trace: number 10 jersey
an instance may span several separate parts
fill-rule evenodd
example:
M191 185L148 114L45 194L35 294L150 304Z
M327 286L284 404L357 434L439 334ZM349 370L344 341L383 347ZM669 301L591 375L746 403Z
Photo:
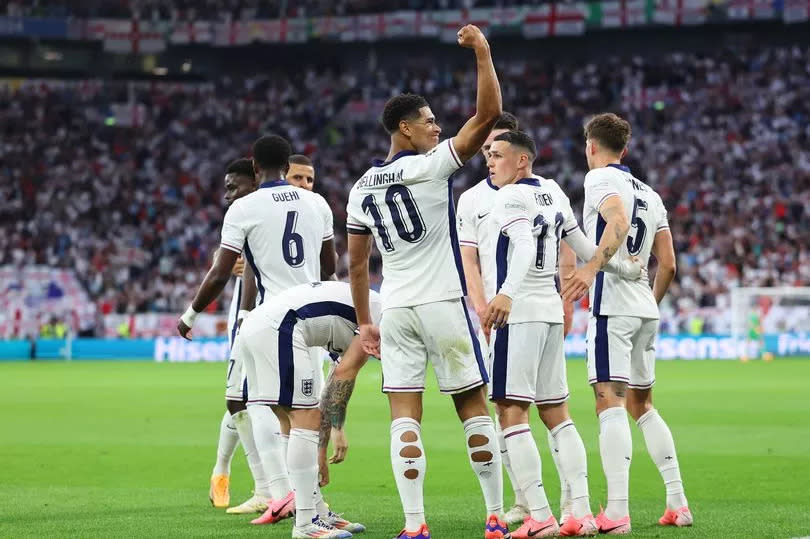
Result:
M376 162L355 184L350 193L347 208L347 230L349 234L373 234L382 259L383 282L380 290L383 309L406 307L459 298L466 294L465 284L456 229L455 214L450 175L462 166L451 140L447 139L425 154L408 151L399 152L388 162Z

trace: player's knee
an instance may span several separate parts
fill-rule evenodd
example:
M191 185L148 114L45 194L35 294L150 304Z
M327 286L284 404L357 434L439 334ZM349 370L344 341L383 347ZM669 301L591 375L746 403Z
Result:
M232 416L239 412L247 410L247 408L244 402L240 401L226 400L226 407L228 411Z
M549 431L570 418L567 403L563 402L563 403L543 405L537 405L539 416Z
M627 409L631 416L637 421L646 413L654 409L651 399L643 398L643 395L638 398L632 398L628 394L627 405ZM631 394L633 393L631 389Z

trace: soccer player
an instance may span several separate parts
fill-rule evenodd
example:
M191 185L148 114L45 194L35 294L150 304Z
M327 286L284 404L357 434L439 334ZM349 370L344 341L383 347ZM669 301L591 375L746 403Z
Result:
M298 154L290 155L289 164L289 168L285 176L288 183L295 186L311 191L313 191L315 179L315 170L312 161L306 155Z
M320 195L289 185L283 178L291 151L289 143L280 136L271 135L259 138L253 145L253 166L260 185L258 190L235 201L227 211L222 229L221 249L190 306L178 322L178 332L188 339L195 318L222 290L239 255L244 252L255 279L260 305L268 298L296 285L319 280L334 274L336 259L333 235L333 216L328 204ZM291 516L294 506L294 496L287 477L279 420L268 406L249 406L248 411L262 465L274 500L286 509L277 515ZM254 283L254 278L245 276L245 284ZM267 510L274 511L272 503ZM242 304L245 309L246 293ZM237 358L238 350L231 354ZM313 429L317 434L318 424Z
M629 123L614 114L599 114L585 125L586 153L589 170L585 178L585 201L583 215L588 235L598 243L596 255L567 281L562 296L575 299L581 295L596 281L590 292L591 315L587 333L587 361L589 381L593 386L600 425L600 452L607 483L607 507L597 518L601 532L613 534L629 533L631 529L628 502L632 440L625 407L636 421L644 436L648 451L661 474L666 488L666 512L659 521L662 525L688 526L694 522L685 496L672 434L652 403L652 387L655 381L655 340L659 319L658 305L666 293L675 273L675 256L665 208L659 195L634 175L620 162L626 154L631 132ZM658 260L658 269L651 289L648 281L629 281L598 271L614 254L636 256L645 268L652 253Z
M229 508L227 512L235 514L264 511L270 497L270 493L255 445L245 405L245 396L243 392L241 361L232 358L228 363L226 379L226 411L221 422L216 464L211 479L210 498L214 507L228 507L230 501L229 488L230 463L237 444L241 440L254 481L254 495L247 501L236 507ZM228 166L225 177L225 200L227 208L236 200L256 190L258 186L252 163L249 159L238 159ZM242 292L242 273L245 261L240 256L231 272L236 276L233 296L228 318L228 337L231 350L236 336L238 313Z
M563 344L563 309L557 273L560 240L565 239L577 253L590 257L595 248L580 230L568 199L555 182L532 176L531 169L536 153L535 143L527 134L517 131L509 131L495 137L490 149L489 166L491 180L502 186L496 194L488 226L494 242L489 256L495 259L497 293L488 306L482 322L483 326L497 328L493 341L491 398L495 403L515 477L527 501L530 515L519 529L510 534L515 539L555 535L561 531L551 511L542 486L541 462L529 425L529 406L535 404L559 451L559 461L570 490L571 510L562 530L563 535L595 535L598 530L589 506L586 454L582 441L570 417L567 406L568 392ZM627 274L640 275L640 266L626 262Z
M496 270L488 217L491 213L495 194L501 186L489 175L459 196L457 210L457 221L458 235L468 295L480 321L484 316L488 304L496 294L495 279ZM496 429L502 461L515 494L515 504L504 514L504 521L509 525L522 523L529 514L527 502L514 477L508 453L499 424L496 418ZM482 154L489 165L489 150L495 137L510 130L518 129L518 118L505 111L496 123L482 148ZM559 451L549 430L548 439L561 484L561 498L560 505L564 520L570 508L568 487L558 460ZM575 268L576 256L567 244L561 244L560 267ZM573 314L573 304L567 301L564 311L564 335L569 330ZM490 328L482 325L479 339L483 348L489 349ZM561 270L560 275L571 273L572 269L566 273Z
M321 419L319 404L320 391L315 373L322 366L309 352L309 347L326 347L330 353L347 356L347 364L357 364L364 354L359 338L355 336L357 322L350 286L346 283L327 281L300 285L280 294L253 310L242 323L237 344L245 358L249 387L249 407L269 404L279 413L288 415L292 426L287 461L290 482L295 492L295 525L292 531L292 538L340 538L353 536L350 532L336 528L327 519L329 510L321 500L322 508L316 508L316 493L318 489L318 464L319 426ZM378 322L381 308L378 293L367 291L368 308L372 321ZM328 473L321 467L321 473L328 482Z
M432 363L441 392L452 396L459 419L463 422L469 459L482 487L487 508L486 537L502 537L509 531L498 516L503 508L501 474L489 470L500 470L501 461L493 422L487 411L484 388L488 378L478 341L464 303L465 285L457 238L451 182L447 179L480 149L501 113L501 95L487 40L478 28L470 24L458 31L458 44L475 52L478 76L476 112L453 138L439 142L440 128L425 98L412 94L396 95L386 103L381 120L392 141L387 161L378 161L356 182L349 195L347 224L351 287L365 352L381 358L383 374L383 391L388 394L392 417L390 457L405 516L405 526L398 537L431 537L424 516L423 487L426 464L420 424L427 362ZM369 267L372 233L382 257L383 281L381 291L384 312L378 329L374 324L368 309Z

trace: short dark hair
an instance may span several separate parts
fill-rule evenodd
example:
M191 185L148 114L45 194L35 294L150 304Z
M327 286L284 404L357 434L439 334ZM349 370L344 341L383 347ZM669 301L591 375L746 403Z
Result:
M395 96L389 99L385 105L381 120L383 126L389 134L395 133L399 128L399 123L404 119L412 119L418 116L419 109L428 106L426 99L420 95L407 93Z
M537 154L536 145L533 139L529 135L524 132L516 130L510 130L495 137L493 141L505 141L525 149L530 155L530 161L533 162Z
M603 113L595 116L588 121L584 128L584 133L586 140L591 139L595 140L602 146L609 150L618 154L624 151L628 144L632 134L630 123L613 113Z
M290 156L289 161L288 159L289 164L296 164L308 166L312 167L313 163L311 159L307 156L302 154L295 154Z
M272 169L287 170L289 158L292 152L290 144L286 139L278 135L266 135L256 140L252 147L253 155L253 160L260 169L267 170Z
M519 126L519 122L516 116L509 112L504 111L493 126L493 130L499 129L514 130L518 130Z
M226 169L226 174L232 174L243 175L253 179L255 178L255 174L251 160L246 158L240 158L231 162Z

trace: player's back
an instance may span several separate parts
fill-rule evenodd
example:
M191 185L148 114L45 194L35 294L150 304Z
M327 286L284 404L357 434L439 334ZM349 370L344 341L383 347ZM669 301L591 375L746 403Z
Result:
M658 231L668 228L666 211L659 195L650 187L632 175L628 167L621 165L610 165L606 167L591 170L585 177L585 202L583 214L587 235L598 245L606 224L598 210L603 201L616 194L621 198L631 226L627 237L614 256L624 258L631 256L638 257L643 267L647 268L655 236ZM590 293L591 308L593 315L622 315L646 318L659 318L659 312L649 284L646 280L629 281L614 274L599 272Z
M449 138L427 153L400 152L389 162L378 162L357 181L349 195L347 229L352 234L373 234L383 262L383 280L381 291L384 308L407 307L462 297L466 292L459 250L451 185L447 178L462 165L452 146L452 142Z
M489 224L493 205L498 189L488 177L461 194L459 198L457 210L457 219L458 239L461 246L473 247L477 249L480 262L482 280L485 298L488 303L494 297L496 289L494 251L494 234L491 233Z
M266 297L274 296L296 285L320 280L320 254L323 242L333 237L332 212L325 200L320 195L290 185L283 181L264 182L258 190L235 201L227 212L223 226L222 246L239 252L244 246L244 255L255 273L259 295L259 304L263 303Z
M268 326L278 330L285 329L300 329L306 346L310 347L321 346L326 347L330 353L342 354L352 339L357 328L357 321L349 283L337 281L318 281L295 286L273 297L271 301L255 309L248 319L251 325L247 329L248 333ZM376 324L380 321L380 295L374 291L369 291L369 301L372 318Z
M578 227L568 199L555 181L535 177L523 179L515 183L502 187L496 196L490 228L492 236L497 238L494 248L498 290L507 276L509 262L514 248L504 231L522 219L528 220L536 243L536 256L514 298L509 324L537 321L553 323L563 323L563 312L558 277L559 249L560 241L566 231Z

